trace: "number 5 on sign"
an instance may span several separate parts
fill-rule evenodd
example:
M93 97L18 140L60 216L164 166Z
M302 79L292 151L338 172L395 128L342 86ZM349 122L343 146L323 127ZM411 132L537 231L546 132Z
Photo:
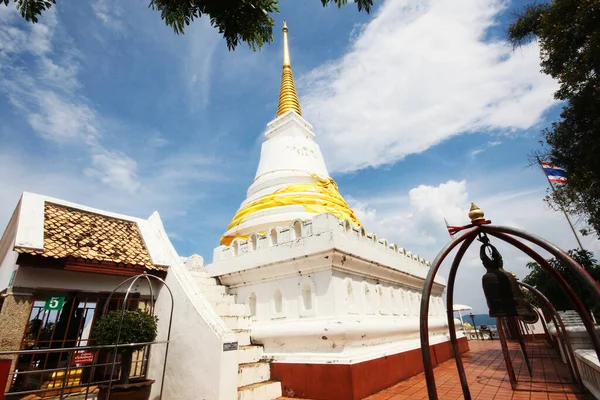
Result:
M46 298L46 301L44 307L45 310L49 310L58 311L62 309L64 302L65 297L63 296L53 296L51 295Z

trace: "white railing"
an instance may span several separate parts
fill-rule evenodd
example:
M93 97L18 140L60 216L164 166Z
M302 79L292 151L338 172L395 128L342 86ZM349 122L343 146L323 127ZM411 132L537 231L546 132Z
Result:
M580 349L575 351L575 357L584 386L587 388L596 399L600 399L600 363L595 351L591 349Z

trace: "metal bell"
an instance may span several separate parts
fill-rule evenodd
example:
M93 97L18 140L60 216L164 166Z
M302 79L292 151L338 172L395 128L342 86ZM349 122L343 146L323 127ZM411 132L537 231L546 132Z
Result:
M516 279L512 274L504 270L502 257L496 248L490 244L488 238L485 236L480 239L483 243L480 249L480 257L487 272L482 278L482 284L489 310L489 317L522 317L528 320L535 318L535 313L527 303ZM491 257L486 253L486 249L491 249Z

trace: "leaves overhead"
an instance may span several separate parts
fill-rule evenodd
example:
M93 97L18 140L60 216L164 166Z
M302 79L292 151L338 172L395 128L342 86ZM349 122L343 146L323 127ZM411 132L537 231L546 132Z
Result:
M539 42L542 71L557 80L559 88L555 95L556 99L565 102L559 119L542 132L549 149L542 154L545 159L566 169L568 174L568 184L559 186L556 193L548 197L550 203L554 205L563 205L567 210L584 218L596 232L600 232L600 149L600 78L598 74L600 70L600 0L554 0L543 4L530 4L517 14L515 20L508 29L508 39L515 46L523 45L536 38Z
M14 2L17 4L17 8L24 19L29 22L38 23L38 16L41 16L42 12L48 10L52 5L56 4L56 0L12 0ZM4 0L0 0L3 3L8 6L11 0Z
M279 0L150 0L149 8L158 11L166 24L173 29L176 34L183 34L186 27L195 20L204 16L209 18L211 26L217 29L224 38L230 50L234 50L240 43L244 42L253 50L260 49L264 44L273 42L274 13L279 13L278 4ZM12 2L16 4L19 11L25 20L36 23L39 16L57 2L55 0L0 0L7 5ZM355 2L359 11L370 12L373 6L374 0L356 0ZM347 4L348 0L320 0L323 6L334 4L341 7Z

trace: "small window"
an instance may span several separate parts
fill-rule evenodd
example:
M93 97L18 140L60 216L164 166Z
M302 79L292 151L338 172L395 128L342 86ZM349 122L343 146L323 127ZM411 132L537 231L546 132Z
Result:
M302 289L302 298L303 306L305 311L312 310L313 306L313 302L312 295L313 297L312 289L309 284L305 284Z
M281 314L283 310L283 298L282 293L280 290L276 290L274 297L274 310L276 314Z
M349 221L347 220L345 220L344 223L344 228L345 232L349 232L351 230L351 226Z
M277 230L275 229L271 229L269 237L269 242L270 246L274 246L277 245L278 235Z
M256 317L256 310L257 300L256 295L255 293L251 293L249 297L249 305L251 317Z
M302 237L302 223L299 221L295 221L293 224L293 231L294 239L298 239Z
M352 280L348 278L346 282L348 305L350 312L354 312L356 305L355 295L354 292L353 282Z
M377 286L377 290L379 297L379 313L384 314L388 314L389 312L389 305L386 297L384 292L384 288L380 285Z
M240 247L239 242L238 240L234 240L232 246L233 256L238 256L239 254L239 249Z
M257 240L258 242L257 235L255 234L253 234L250 239L250 251L255 251L257 248Z
M398 297L392 287L388 288L391 307L391 313L394 315L399 315L401 314Z
M404 312L404 315L412 315L412 300L410 295L411 293L402 289L401 288L401 293Z
M367 282L363 282L364 297L366 309L367 314L371 314L375 313L377 294L374 289Z

